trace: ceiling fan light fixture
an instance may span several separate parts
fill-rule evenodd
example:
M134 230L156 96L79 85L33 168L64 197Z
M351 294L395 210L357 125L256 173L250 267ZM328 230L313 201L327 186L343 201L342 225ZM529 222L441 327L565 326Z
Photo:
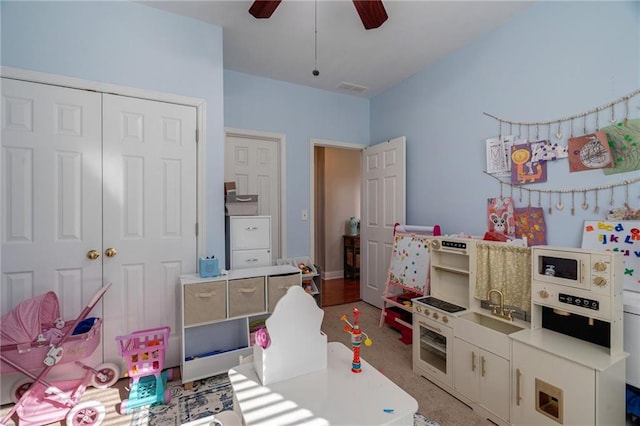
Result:
M356 10L366 30L378 28L389 18L381 0L352 0ZM249 13L257 19L269 19L281 2L281 0L254 0L249 9Z
M249 9L249 13L253 16L258 19L269 19L281 2L281 0L255 0Z
M381 0L353 0L353 3L360 18L366 30L378 28L388 19L388 16Z

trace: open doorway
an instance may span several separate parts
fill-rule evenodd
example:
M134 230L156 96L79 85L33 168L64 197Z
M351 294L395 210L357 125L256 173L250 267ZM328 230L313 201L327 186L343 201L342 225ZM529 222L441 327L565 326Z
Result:
M320 269L322 281L323 305L327 306L360 300L360 281L355 269L359 263L359 247L357 252L344 246L354 245L354 241L359 235L353 237L349 224L351 216L360 220L361 208L362 174L362 152L364 146L338 142L312 139L311 156L312 172L311 176L312 206L311 241L312 257L315 263Z
M242 129L225 128L225 163L224 178L225 182L235 182L238 195L258 194L258 214L271 216L271 243L272 263L286 254L286 208L282 190L286 181L286 135Z

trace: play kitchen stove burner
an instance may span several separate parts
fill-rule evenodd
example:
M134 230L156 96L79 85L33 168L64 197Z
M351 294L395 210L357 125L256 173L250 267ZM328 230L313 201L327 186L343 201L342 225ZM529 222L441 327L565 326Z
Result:
M465 310L467 308L462 307L446 301L434 297L425 297L414 300L415 303L423 304L443 311L449 313L456 313Z

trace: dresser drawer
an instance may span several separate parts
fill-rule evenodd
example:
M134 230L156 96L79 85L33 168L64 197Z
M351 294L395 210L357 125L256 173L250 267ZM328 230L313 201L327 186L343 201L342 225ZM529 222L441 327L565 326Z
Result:
M184 313L184 326L191 325L225 319L226 317L226 282L224 281L189 284L184 286L184 305L183 309Z
M231 235L230 246L231 250L258 249L271 248L271 231L270 216L249 216L245 217L235 216L231 220L230 226L231 228Z
M300 274L291 274L293 275L274 276L270 276L267 278L268 292L268 311L272 313L277 303L285 294L290 287L295 286L301 286L301 278Z
M271 251L268 249L257 249L255 250L236 250L231 253L231 269L240 269L265 266L271 266L272 261L271 256Z
M265 311L265 277L252 277L252 278L229 280L228 284L229 300L229 316L232 317L246 315L263 312Z

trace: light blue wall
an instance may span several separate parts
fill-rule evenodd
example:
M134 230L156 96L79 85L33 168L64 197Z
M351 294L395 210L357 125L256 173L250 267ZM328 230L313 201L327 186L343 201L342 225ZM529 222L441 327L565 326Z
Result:
M206 100L207 138L207 179L208 183L206 203L207 253L224 253L223 180L223 90L222 29L193 19L180 17L139 4L126 2L2 2L2 38L1 65L150 90L200 98Z
M1 65L206 99L207 105L207 251L224 253L223 196L223 126L286 134L287 144L288 256L309 255L309 222L300 221L300 210L309 208L309 138L318 138L366 144L405 135L408 141L408 222L415 224L441 223L446 233L465 232L477 234L485 232L485 206L487 197L499 195L499 184L484 173L484 139L497 135L498 123L482 114L483 110L513 120L536 121L568 116L611 101L640 86L640 10L637 2L540 2L493 32L370 101L225 70L223 81L222 29L130 2L1 2L2 35ZM548 188L582 188L628 179L631 174L606 177L598 171L568 174L565 161L550 165ZM573 218L567 208L548 217L549 243L578 246L581 221L595 216L578 208ZM637 185L630 187L637 198ZM601 200L601 212L607 209Z
M286 196L287 200L287 257L306 256L310 255L310 221L301 221L301 209L310 210L310 174L309 169L310 147L310 139L315 138L369 145L369 100L324 91L302 86L225 70L224 82L225 94L224 105L226 126L230 127L285 134L286 138L287 170Z
M528 122L552 120L583 112L615 100L640 86L639 9L638 2L539 2L485 37L448 56L402 83L371 100L371 140L375 142L401 135L407 136L407 222L411 224L441 224L445 233L463 232L481 236L486 230L486 198L500 195L500 184L485 173L485 139L497 136L498 122L482 114L486 112L511 120ZM585 211L581 208L582 194L576 194L576 215L570 214L571 194L563 195L564 210L546 216L548 244L580 247L582 220L602 219L608 207L609 191L600 193L600 214L593 213L594 193L588 200L591 208ZM586 188L609 184L640 176L640 172L604 176L602 170L569 173L567 160L549 163L547 183L537 185L541 188L559 189ZM640 184L630 186L630 202L637 209ZM624 201L624 189L618 188L615 198L619 207ZM527 206L528 200L524 191L522 203L515 189L516 206ZM639 117L638 100L634 98L631 113L633 117ZM601 126L608 124L606 111L600 121ZM544 138L548 132L545 127L539 134ZM537 194L531 204L537 206ZM549 206L544 196L543 207ZM511 191L505 186L505 196Z
M206 207L207 251L222 257L224 253L223 183L224 179L224 126L286 134L287 144L287 200L288 256L310 255L310 221L300 221L301 210L310 208L310 189L309 161L310 137L363 144L369 143L369 104L367 100L229 71L222 71L222 29L199 21L174 15L139 4L127 2L10 2L2 1L2 65L151 90L202 98L207 102L207 192Z

